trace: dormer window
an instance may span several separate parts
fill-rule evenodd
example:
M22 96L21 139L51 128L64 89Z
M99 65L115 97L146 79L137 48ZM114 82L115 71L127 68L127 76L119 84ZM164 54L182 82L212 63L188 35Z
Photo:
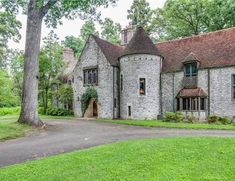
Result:
M197 63L195 62L191 63L189 63L185 64L185 77L190 77L197 76Z

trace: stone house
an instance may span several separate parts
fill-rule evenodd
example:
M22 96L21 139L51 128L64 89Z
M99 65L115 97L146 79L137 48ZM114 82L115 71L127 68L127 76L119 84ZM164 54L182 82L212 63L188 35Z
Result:
M88 87L92 87L97 91L98 97L98 101L91 99L85 114L88 117L97 116L101 118L146 119L157 119L162 116L167 112L171 112L180 111L187 115L192 115L202 120L213 114L231 117L235 116L235 28L232 28L190 37L172 40L155 44L151 40L146 33L143 28L139 27L134 34L130 29L122 30L122 45L115 45L91 34L76 65L73 72L74 80L74 111L76 116L82 116L81 105L81 97Z

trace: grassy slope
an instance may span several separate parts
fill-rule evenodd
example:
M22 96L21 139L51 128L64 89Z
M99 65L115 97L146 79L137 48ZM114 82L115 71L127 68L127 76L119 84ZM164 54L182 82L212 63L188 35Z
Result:
M155 180L207 180L235 180L235 138L164 138L162 139L155 139L132 141L128 141L107 145L97 147L85 150L51 157L40 160L29 162L24 164L14 165L0 169L0 181L31 180L83 180L87 181L100 180L131 180L129 181L138 180Z
M98 119L98 121L107 122L118 124L122 124L140 126L153 127L172 128L176 128L195 129L214 129L231 130L235 130L235 125L218 125L214 124L198 123L177 123L165 122L158 120L114 120L102 119Z
M0 141L3 140L16 138L22 136L28 131L30 130L30 127L26 125L21 125L17 123L11 122L0 122Z

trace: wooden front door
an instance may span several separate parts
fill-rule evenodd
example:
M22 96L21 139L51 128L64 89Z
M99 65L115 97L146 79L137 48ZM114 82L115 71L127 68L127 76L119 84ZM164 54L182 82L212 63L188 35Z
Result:
M96 117L98 116L97 103L95 100L93 103L93 116Z

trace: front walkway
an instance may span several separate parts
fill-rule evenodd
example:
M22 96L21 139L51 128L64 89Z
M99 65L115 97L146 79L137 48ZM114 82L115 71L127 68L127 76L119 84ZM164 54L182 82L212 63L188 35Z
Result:
M210 136L231 137L235 137L235 131L211 130L200 130L178 129L154 128L150 128L134 126L122 125L107 123L98 122L90 120L86 120L71 120L65 121L59 120L54 120L46 121L49 125L47 130L37 131L33 134L26 137L21 138L4 142L0 142L0 167L17 163L23 162L27 160L37 159L45 156L58 154L86 148L90 147L109 143L122 140L145 138L173 137L176 136Z

